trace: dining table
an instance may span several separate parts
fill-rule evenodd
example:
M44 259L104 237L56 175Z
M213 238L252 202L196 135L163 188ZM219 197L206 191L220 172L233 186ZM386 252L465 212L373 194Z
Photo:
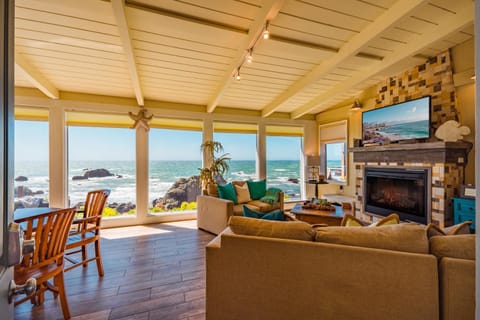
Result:
M21 223L29 219L37 217L54 211L59 210L59 208L41 207L35 207L33 208L19 208L14 210L13 215L13 219L15 223Z

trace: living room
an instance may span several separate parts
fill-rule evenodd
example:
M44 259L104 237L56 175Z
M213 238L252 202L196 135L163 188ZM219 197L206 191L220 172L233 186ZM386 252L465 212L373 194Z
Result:
M76 205L92 186L112 189L110 204L102 222L105 247L104 257L113 277L122 278L116 289L103 285L96 292L105 304L91 311L101 318L133 316L127 309L127 293L135 292L134 276L126 280L127 275L138 274L141 297L153 300L142 307L140 300L133 301L142 316L161 319L163 295L153 289L159 286L172 294L171 310L176 303L192 318L205 318L205 247L214 235L196 230L196 200L170 205L164 196L178 181L195 176L208 159L199 149L203 141L218 140L223 142L235 165L241 161L249 164L244 168L231 170L227 180L246 179L273 181L273 171L281 189L286 192L286 209L318 195L338 195L351 200L354 216L369 224L380 219L364 210L364 168L379 166L415 168L428 166L429 185L425 224L433 223L442 229L454 224L453 197L462 198L468 190L475 193L475 49L472 1L350 1L343 3L296 1L228 1L224 3L195 1L157 3L150 1L46 1L16 0L15 58L9 61L15 65L15 123L16 139L26 137L14 159L9 149L8 161L15 163L23 155L28 161L33 153L44 161L40 168L26 165L30 174L15 173L6 183L9 187L37 183L28 200L40 198L46 206L61 208ZM372 146L363 146L362 115L380 108L428 96L431 110L428 137ZM84 291L71 288L83 282L93 287L97 281L93 266L84 273L67 273L73 303L74 316L89 316ZM58 303L51 298L43 309L31 310L27 303L15 311L19 319L59 317ZM110 161L128 158L128 170L110 168L109 176L87 177L89 169L101 169L98 165L85 164L84 160ZM470 130L452 143L436 137L437 129L452 119ZM337 179L331 177L327 148L330 143L343 144L342 170ZM319 169L328 184L308 183L309 158L319 162ZM195 289L182 291L182 297L176 297L162 282L171 280L180 288L189 277L195 280ZM452 153L454 143L467 145L462 155L444 162L436 160ZM164 161L172 165L181 160L191 161L189 169L175 172ZM135 263L147 264L161 261L165 276ZM173 251L180 254L170 266L184 268L180 274L172 273L167 259ZM120 235L117 227L128 227L139 240ZM122 255L122 243L131 249L143 241L147 246ZM274 147L288 155L288 159L272 158ZM292 172L284 175L287 165L279 160L287 160L294 164ZM405 158L417 152L428 152L421 159ZM372 155L397 150L399 159L392 152L382 159ZM119 267L115 266L115 255L123 259ZM29 181L11 181L24 175ZM16 205L18 193L9 199ZM163 239L164 243L157 248L153 244ZM174 311L164 313L173 317Z

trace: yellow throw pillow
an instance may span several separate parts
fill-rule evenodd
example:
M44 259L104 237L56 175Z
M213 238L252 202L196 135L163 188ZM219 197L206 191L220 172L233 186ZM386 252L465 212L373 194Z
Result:
M369 225L365 222L361 220L350 214L345 214L344 218L342 219L341 226L350 227L362 226L375 227L387 225L398 224L400 223L399 217L397 214L393 213Z
M237 200L239 204L244 203L251 201L250 193L248 187L248 186L246 183L242 185L238 185L236 184L234 185L236 194L237 196Z

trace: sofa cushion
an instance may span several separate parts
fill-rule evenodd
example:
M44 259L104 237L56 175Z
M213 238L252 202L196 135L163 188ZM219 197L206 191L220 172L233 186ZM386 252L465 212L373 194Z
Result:
M257 211L261 211L259 207L252 205L250 201L249 203L242 204L238 204L233 206L233 215L238 216L243 216L243 206L245 206L249 207L249 208Z
M259 209L252 208L255 210L263 212L267 212L271 211L276 208L271 204L263 202L259 200L253 200L246 203L251 206L249 207L255 207Z
M237 199L234 187L233 186L231 183L227 183L229 184L222 185L218 185L218 190L219 198L223 199L230 200L235 204L237 204Z
M437 236L430 238L430 252L439 258L446 257L457 258L462 259L475 260L475 234L470 234L468 235L446 236Z
M248 186L246 183L242 185L234 184L234 186L237 198L238 203L241 204L251 201L250 194L248 187Z
M351 214L345 214L341 222L341 226L351 227L360 226L366 226L373 227L385 225L395 224L399 224L400 220L399 221L399 217L397 214L393 213L373 223L369 224L357 218Z
M217 184L213 183L208 183L206 187L207 193L207 195L217 197L219 197L218 188Z
M258 200L265 195L266 191L266 180L264 179L265 180L255 181L247 181L248 186L252 200Z
M259 220L245 217L233 216L229 220L229 224L230 228L234 233L242 235L265 237L288 239L308 241L312 241L315 233L312 227L307 223L299 221L281 221Z
M443 229L432 223L429 224L426 229L427 231L427 236L430 238L436 236L454 235L465 234L470 234L470 225L473 223L470 221L465 221L463 222L449 227L443 228Z
M285 216L283 212L284 211L278 210L267 213L262 212L255 210L252 209L244 205L243 208L243 216L246 217L258 219L269 220L285 221Z
M429 253L429 244L425 228L417 224L404 223L406 224L388 225L372 228L357 228L331 227L317 228L315 241L321 242L348 245L408 252L417 253Z

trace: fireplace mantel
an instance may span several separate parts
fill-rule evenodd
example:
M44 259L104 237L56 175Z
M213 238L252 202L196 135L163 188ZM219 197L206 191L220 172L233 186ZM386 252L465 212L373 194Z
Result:
M454 163L458 165L465 166L467 162L468 154L472 147L472 143L463 141L455 142L433 142L406 144L391 144L379 146L373 146L349 148L349 152L353 152L353 162L375 162L379 163L386 162L421 162Z

